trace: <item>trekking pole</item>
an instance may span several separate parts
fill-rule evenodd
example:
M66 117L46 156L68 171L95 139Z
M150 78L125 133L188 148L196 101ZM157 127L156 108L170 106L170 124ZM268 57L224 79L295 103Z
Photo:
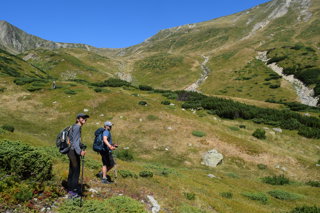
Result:
M114 156L114 164L115 162L114 171L114 182L116 186L117 184L117 168L116 157L116 153Z
M82 207L83 202L82 197L83 199L83 186L84 172L84 156L81 156L82 169L81 174L82 172L81 177L81 182L80 197L80 207Z

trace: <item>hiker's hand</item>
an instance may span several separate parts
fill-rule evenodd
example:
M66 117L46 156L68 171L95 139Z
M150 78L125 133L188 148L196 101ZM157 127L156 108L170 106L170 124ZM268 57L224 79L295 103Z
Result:
M116 144L112 145L116 148L118 148L118 145Z
M83 156L86 154L86 151L81 151L80 155Z
M114 146L110 145L109 149L111 150L115 150L116 148Z

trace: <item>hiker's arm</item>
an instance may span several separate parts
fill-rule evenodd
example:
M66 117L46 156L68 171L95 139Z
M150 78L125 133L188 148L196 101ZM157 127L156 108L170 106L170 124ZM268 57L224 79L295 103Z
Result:
M115 147L111 145L108 141L107 136L103 136L103 141L110 150L114 150L115 148Z
M81 150L80 146L81 138L80 130L80 126L76 125L74 125L72 132L72 145L75 151L78 155L84 155Z

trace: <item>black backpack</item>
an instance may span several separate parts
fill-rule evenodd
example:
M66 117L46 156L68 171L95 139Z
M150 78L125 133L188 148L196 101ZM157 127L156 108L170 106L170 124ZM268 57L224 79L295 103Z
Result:
M59 152L63 154L67 154L69 151L71 147L71 143L70 140L69 135L72 129L72 126L69 126L62 130L57 136L56 141L56 145L59 149Z
M94 132L95 138L93 144L93 150L97 152L100 152L105 150L104 147L103 136L103 132L106 130L103 128L98 128L95 132L95 134Z

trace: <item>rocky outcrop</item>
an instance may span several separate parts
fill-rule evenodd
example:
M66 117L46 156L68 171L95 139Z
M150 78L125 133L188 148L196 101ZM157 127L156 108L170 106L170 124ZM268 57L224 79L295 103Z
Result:
M273 64L266 65L270 68L275 72L281 76L286 80L293 84L294 87L299 98L299 101L303 104L311 106L317 106L317 105L319 98L317 97L313 97L314 93L313 89L306 87L303 82L295 78L294 79L294 75L287 75L283 74L283 68L279 67L276 63L271 63ZM263 52L259 52L257 58L267 64L268 59L267 56L267 52L265 51Z
M57 42L49 41L27 33L5 21L0 21L0 46L4 48L8 51L14 54L20 53L30 49L43 48L47 49L68 48L82 48L90 51L93 47L84 44L62 43Z

